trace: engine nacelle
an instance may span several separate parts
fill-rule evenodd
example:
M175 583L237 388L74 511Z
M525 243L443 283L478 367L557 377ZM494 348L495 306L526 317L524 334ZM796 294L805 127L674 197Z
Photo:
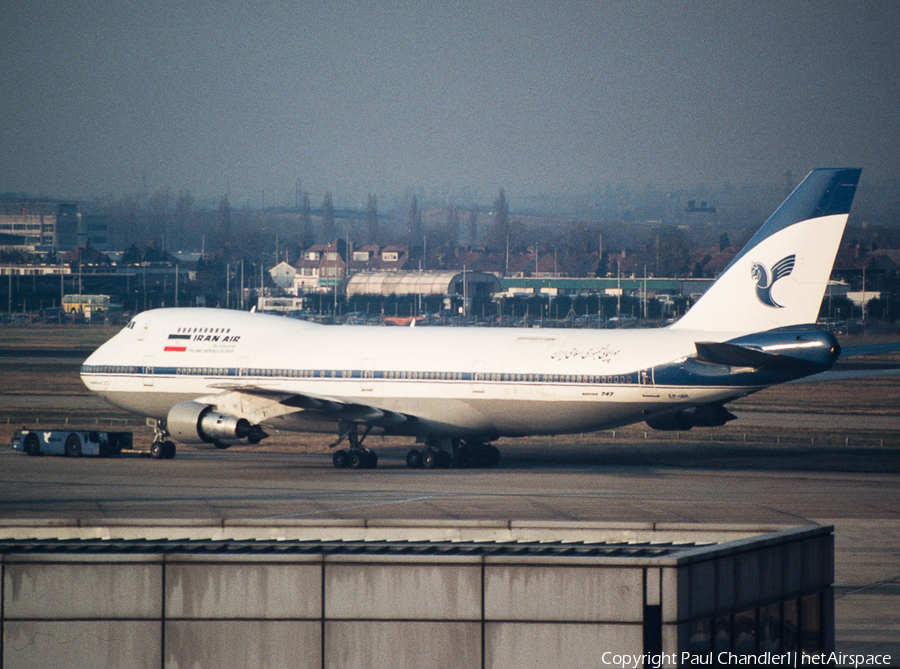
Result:
M168 414L166 424L169 434L178 441L184 443L214 443L221 440L238 440L249 436L255 432L254 427L245 419L216 412L212 406L195 402L182 402L173 406Z
M685 431L695 427L716 427L721 426L732 420L736 419L735 415L725 409L721 404L708 404L689 408L674 413L653 417L646 420L647 425L656 430L667 431Z

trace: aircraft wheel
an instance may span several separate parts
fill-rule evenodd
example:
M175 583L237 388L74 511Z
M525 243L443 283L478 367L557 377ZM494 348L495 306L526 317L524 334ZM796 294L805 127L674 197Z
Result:
M373 469L377 467L378 458L377 454L373 451L370 450L366 452L365 459L364 463L366 468Z
M231 444L226 443L219 441L214 441L213 443L216 448L222 450L227 449L231 447Z
M358 449L354 449L349 452L348 459L348 466L353 469L358 469L362 468L365 464L365 454Z
M176 444L171 441L163 442L161 450L161 457L164 459L173 459L176 454Z
M163 446L162 442L154 441L151 445L150 450L150 454L152 458L157 459L161 459L163 456Z
M415 449L411 449L408 453L406 457L406 461L408 468L413 469L417 469L423 467L423 455L422 451Z
M35 456L40 455L40 441L37 435L30 432L25 438L23 446L23 449L25 453L31 456Z
M436 469L439 465L439 459L438 452L434 451L428 451L423 454L422 464L423 468L428 469Z
M492 467L499 462L501 455L499 449L493 446L486 445L482 445L473 451L472 456L472 465L476 467L482 467L487 468Z
M339 469L346 468L348 464L348 452L342 449L337 451L333 455L333 466Z
M493 446L487 446L487 462L486 466L491 467L495 466L501 459L501 455L500 451L497 447Z
M459 468L463 468L472 466L472 451L466 444L460 444L455 450L452 463L452 466Z
M78 457L82 455L82 445L80 437L74 433L68 435L65 444L65 455L69 457Z

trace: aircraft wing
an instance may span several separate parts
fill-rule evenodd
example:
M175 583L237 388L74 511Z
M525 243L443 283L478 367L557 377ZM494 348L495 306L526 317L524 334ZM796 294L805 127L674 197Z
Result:
M215 403L219 411L225 411L248 419L251 423L258 424L269 418L280 416L302 410L318 414L325 419L353 422L379 427L385 427L412 420L416 417L345 398L292 392L274 385L250 383L219 383L211 385L223 392L197 399L201 402Z

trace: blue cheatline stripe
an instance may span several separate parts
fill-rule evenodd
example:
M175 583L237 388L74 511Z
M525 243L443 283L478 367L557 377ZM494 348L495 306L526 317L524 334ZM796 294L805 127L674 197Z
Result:
M760 387L796 378L796 375L769 370L741 371L729 374L710 374L706 366L698 362L692 366L683 364L657 366L654 371L654 383L640 383L641 377L648 378L650 370L619 375L494 373L432 371L426 372L371 370L350 370L266 368L154 366L149 367L130 365L83 365L81 370L84 375L194 377L237 379L258 382L267 379L290 380L339 380L409 382L498 384L621 386L664 388L713 387Z
M263 368L152 366L82 365L81 374L120 375L195 376L258 379L275 378L280 379L372 380L393 381L430 381L492 383L569 384L636 385L640 374L635 372L615 375L498 373L488 372L479 373L465 372L431 371L426 372L370 370L328 370L324 369L296 370L284 368Z

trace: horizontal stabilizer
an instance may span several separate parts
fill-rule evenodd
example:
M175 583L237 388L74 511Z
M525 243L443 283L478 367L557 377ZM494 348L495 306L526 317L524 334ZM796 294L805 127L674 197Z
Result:
M717 342L696 342L697 358L701 362L738 367L756 368L775 367L782 369L805 366L809 365L806 361L782 355L775 355L733 344Z

